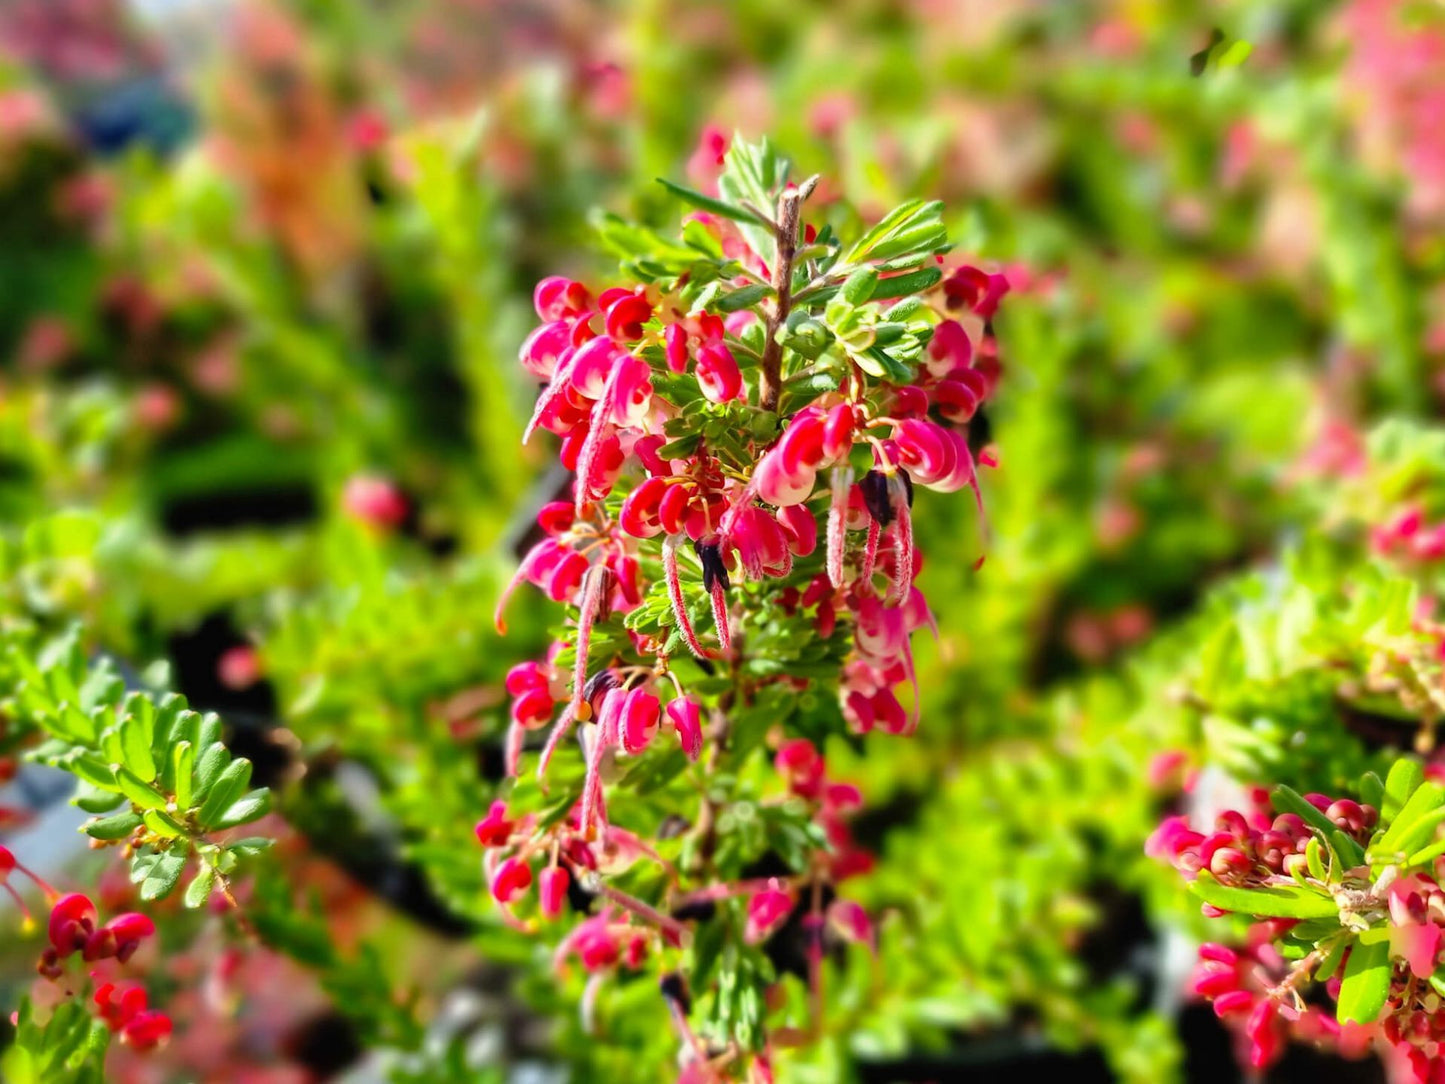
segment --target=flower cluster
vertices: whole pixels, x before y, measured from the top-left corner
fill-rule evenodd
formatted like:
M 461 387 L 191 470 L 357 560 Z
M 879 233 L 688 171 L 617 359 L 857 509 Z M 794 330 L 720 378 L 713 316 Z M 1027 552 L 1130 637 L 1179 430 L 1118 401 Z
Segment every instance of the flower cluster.
M 815 182 L 790 185 L 769 149 L 739 145 L 727 152 L 714 197 L 674 189 L 703 210 L 687 223 L 688 250 L 662 245 L 625 265 L 641 284 L 600 290 L 557 276 L 539 282 L 533 299 L 541 324 L 521 346 L 520 363 L 543 384 L 523 439 L 552 432 L 573 478 L 571 494 L 539 510 L 540 534 L 498 603 L 497 625 L 515 588 L 528 583 L 568 609 L 570 623 L 543 659 L 516 666 L 506 678 L 512 716 L 505 757 L 508 774 L 521 777 L 530 733 L 551 728 L 538 746 L 537 779 L 547 786 L 550 766 L 571 734 L 579 741 L 583 780 L 572 805 L 542 821 L 498 802 L 477 828 L 491 892 L 513 922 L 534 905 L 540 918 L 557 917 L 572 886 L 603 903 L 563 940 L 559 959 L 578 958 L 593 977 L 686 942 L 692 908 L 746 900 L 740 941 L 760 945 L 802 907 L 810 944 L 819 947 L 824 924 L 866 941 L 870 923 L 858 905 L 832 899 L 832 886 L 872 861 L 853 843 L 846 819 L 862 800 L 854 787 L 827 781 L 816 745 L 775 731 L 770 741 L 793 802 L 817 826 L 812 858 L 792 860 L 794 874 L 711 871 L 696 885 L 614 820 L 619 762 L 651 755 L 660 737 L 712 771 L 727 754 L 736 710 L 773 689 L 826 694 L 836 729 L 908 733 L 919 723 L 911 633 L 934 622 L 915 582 L 922 564 L 911 525 L 915 486 L 946 493 L 970 488 L 982 512 L 976 457 L 965 427 L 1000 376 L 990 322 L 1009 283 L 968 265 L 943 271 L 938 205 L 907 204 L 848 248 L 800 219 Z M 608 882 L 640 858 L 666 869 L 668 914 Z M 682 1016 L 678 1021 L 696 1079 L 724 1079 L 745 1062 L 735 1050 L 702 1050 Z M 708 798 L 692 826 L 708 863 L 720 798 Z
M 1255 791 L 1255 807 L 1247 813 L 1231 809 L 1217 816 L 1213 832 L 1207 833 L 1192 830 L 1184 817 L 1170 817 L 1157 829 L 1146 846 L 1149 854 L 1169 860 L 1182 872 L 1191 876 L 1205 869 L 1222 884 L 1237 886 L 1263 885 L 1280 876 L 1307 870 L 1309 845 L 1314 836 L 1306 822 L 1294 812 L 1283 812 L 1271 818 L 1265 792 Z M 1303 797 L 1331 823 L 1357 842 L 1365 842 L 1378 819 L 1378 810 L 1349 799 L 1330 800 L 1327 796 L 1311 793 Z M 1205 903 L 1205 913 L 1215 918 L 1227 911 Z
M 1397 510 L 1391 517 L 1371 531 L 1371 547 L 1380 555 L 1419 561 L 1436 561 L 1445 556 L 1445 522 L 1426 523 L 1422 509 L 1417 505 L 1411 504 Z
M 1211 1001 L 1216 1015 L 1236 1028 L 1244 1049 L 1244 1061 L 1256 1069 L 1266 1069 L 1282 1057 L 1289 1041 L 1331 1048 L 1349 1059 L 1364 1055 L 1372 1042 L 1371 1028 L 1356 1023 L 1341 1024 L 1330 1010 L 1285 996 L 1290 991 L 1280 989 L 1289 974 L 1288 963 L 1271 941 L 1279 935 L 1277 920 L 1253 926 L 1246 944 L 1236 949 L 1213 943 L 1203 944 L 1189 984 L 1192 992 Z M 1325 987 L 1334 996 L 1338 996 L 1339 980 L 1333 978 Z
M 120 964 L 127 963 L 145 940 L 153 936 L 156 929 L 150 917 L 134 912 L 120 914 L 101 925 L 95 904 L 85 894 L 73 893 L 59 896 L 37 879 L 53 901 L 47 927 L 49 945 L 43 952 L 36 970 L 44 977 L 56 982 L 66 977 L 68 961 L 75 957 L 88 965 L 111 959 Z M 171 1035 L 172 1023 L 167 1014 L 149 1007 L 147 991 L 140 984 L 105 981 L 98 971 L 89 973 L 97 982 L 92 998 L 95 1013 L 123 1043 L 141 1052 L 162 1044 Z M 0 848 L 0 879 L 8 866 L 15 868 L 14 858 L 4 848 Z
M 1385 782 L 1368 775 L 1362 791 L 1376 801 L 1360 802 L 1276 788 L 1270 801 L 1256 791 L 1253 809 L 1220 813 L 1211 832 L 1195 831 L 1181 816 L 1168 819 L 1151 837 L 1147 850 L 1186 874 L 1208 917 L 1247 913 L 1258 918 L 1243 949 L 1204 944 L 1192 982 L 1192 991 L 1211 1000 L 1217 1015 L 1238 1028 L 1251 1065 L 1263 1069 L 1281 1057 L 1289 1038 L 1329 1047 L 1350 1058 L 1378 1047 L 1399 1065 L 1402 1080 L 1437 1081 L 1445 1052 L 1445 888 L 1445 842 L 1434 839 L 1445 814 L 1445 790 L 1411 761 L 1400 761 Z M 1311 983 L 1319 985 L 1335 1007 L 1331 1013 L 1304 996 Z

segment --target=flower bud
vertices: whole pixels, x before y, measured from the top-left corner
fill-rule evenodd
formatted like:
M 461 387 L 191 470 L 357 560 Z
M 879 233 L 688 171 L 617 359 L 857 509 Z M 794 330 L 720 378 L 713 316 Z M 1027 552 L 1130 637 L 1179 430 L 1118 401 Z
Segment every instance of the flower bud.
M 505 860 L 498 867 L 493 877 L 491 888 L 494 897 L 500 904 L 508 905 L 525 893 L 532 883 L 532 873 L 527 861 L 517 856 Z
M 509 842 L 516 823 L 506 817 L 506 801 L 499 800 L 493 802 L 487 816 L 477 823 L 474 830 L 477 838 L 483 847 L 504 846 Z
M 547 918 L 555 918 L 560 914 L 566 901 L 570 878 L 567 869 L 561 866 L 550 866 L 542 872 L 539 878 L 539 906 L 542 915 Z

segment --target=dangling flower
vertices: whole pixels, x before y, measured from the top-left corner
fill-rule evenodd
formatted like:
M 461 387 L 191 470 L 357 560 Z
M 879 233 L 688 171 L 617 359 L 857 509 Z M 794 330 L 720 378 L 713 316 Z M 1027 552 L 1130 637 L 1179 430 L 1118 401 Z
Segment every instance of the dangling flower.
M 745 940 L 753 944 L 762 941 L 779 927 L 792 912 L 794 905 L 793 893 L 775 878 L 769 881 L 767 887 L 753 894 L 748 902 L 745 929 Z
M 501 800 L 493 801 L 487 816 L 475 826 L 475 835 L 483 847 L 499 847 L 508 845 L 517 822 L 506 817 L 506 802 Z
M 520 857 L 513 857 L 505 860 L 498 866 L 492 878 L 491 891 L 498 904 L 509 905 L 526 892 L 532 883 L 532 872 L 528 863 Z
M 678 697 L 667 704 L 665 710 L 666 721 L 676 730 L 682 750 L 689 759 L 695 761 L 700 753 L 703 738 L 701 726 L 699 705 L 689 697 Z
M 542 915 L 547 918 L 556 918 L 561 912 L 566 900 L 570 879 L 567 870 L 560 866 L 550 866 L 541 873 L 539 880 L 539 908 Z
M 704 343 L 697 351 L 695 373 L 698 385 L 704 396 L 713 402 L 720 403 L 743 398 L 743 385 L 740 371 L 735 358 L 726 345 L 720 341 Z

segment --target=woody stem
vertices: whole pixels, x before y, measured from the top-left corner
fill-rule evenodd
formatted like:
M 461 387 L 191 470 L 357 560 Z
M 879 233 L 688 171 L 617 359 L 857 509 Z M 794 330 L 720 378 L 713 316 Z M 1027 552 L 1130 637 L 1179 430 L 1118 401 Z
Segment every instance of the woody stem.
M 791 288 L 800 227 L 801 207 L 816 186 L 818 179 L 815 175 L 796 188 L 784 191 L 779 197 L 776 232 L 776 254 L 772 276 L 772 285 L 776 294 L 776 302 L 767 322 L 765 346 L 761 361 L 760 404 L 763 410 L 773 412 L 778 410 L 782 381 L 782 345 L 777 335 L 788 319 L 792 304 Z

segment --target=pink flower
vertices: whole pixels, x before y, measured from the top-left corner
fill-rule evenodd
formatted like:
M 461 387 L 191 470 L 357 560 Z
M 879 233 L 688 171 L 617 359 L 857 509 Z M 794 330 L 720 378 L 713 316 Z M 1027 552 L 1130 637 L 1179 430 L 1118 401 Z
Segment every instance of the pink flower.
M 98 917 L 95 907 L 91 900 L 82 894 L 73 893 L 60 897 L 52 907 L 48 925 L 48 936 L 54 950 L 62 958 L 83 949 L 95 930 Z
M 681 487 L 672 485 L 659 477 L 649 477 L 641 482 L 624 500 L 619 513 L 619 524 L 626 533 L 636 538 L 651 538 L 662 532 L 664 528 L 661 516 L 662 499 L 675 489 L 681 495 Z
M 570 876 L 563 866 L 550 866 L 541 873 L 539 880 L 539 906 L 543 917 L 554 918 L 559 915 L 566 901 Z
M 827 917 L 830 927 L 846 940 L 854 943 L 871 944 L 873 935 L 873 928 L 871 920 L 862 906 L 853 900 L 837 899 L 828 908 Z
M 624 750 L 631 754 L 641 753 L 656 732 L 660 716 L 660 703 L 655 695 L 640 687 L 627 692 L 619 705 L 617 725 Z
M 388 479 L 371 475 L 357 475 L 349 479 L 343 492 L 342 505 L 347 514 L 359 522 L 376 529 L 389 530 L 397 528 L 406 520 L 409 510 L 409 504 L 398 488 Z
M 543 321 L 556 321 L 579 316 L 585 314 L 591 306 L 591 298 L 586 288 L 580 283 L 558 276 L 541 279 L 534 291 L 534 309 Z
M 254 647 L 250 645 L 239 645 L 228 649 L 221 655 L 217 663 L 217 671 L 220 681 L 226 688 L 237 690 L 249 688 L 259 680 L 261 670 L 259 657 Z
M 775 448 L 764 456 L 756 468 L 754 476 L 758 494 L 761 499 L 780 508 L 798 505 L 807 499 L 813 492 L 816 482 L 816 470 L 801 464 L 790 470 L 780 448 Z
M 1426 892 L 1431 891 L 1418 877 L 1402 877 L 1389 884 L 1387 896 L 1391 926 L 1390 933 L 1391 953 L 1406 960 L 1416 978 L 1427 979 L 1434 971 L 1441 944 L 1441 928 L 1429 919 L 1426 902 Z
M 665 359 L 669 369 L 675 373 L 680 374 L 686 371 L 688 359 L 687 334 L 685 328 L 680 324 L 674 323 L 668 325 L 664 334 L 665 350 Z
M 506 818 L 506 801 L 499 800 L 493 802 L 487 816 L 477 823 L 474 830 L 479 843 L 484 847 L 492 847 L 505 846 L 510 840 L 517 822 Z
M 507 905 L 516 900 L 528 890 L 532 883 L 532 872 L 528 863 L 522 858 L 514 857 L 504 860 L 497 868 L 492 879 L 491 890 L 494 897 L 500 904 Z
M 753 894 L 748 902 L 745 929 L 745 940 L 755 944 L 763 940 L 783 924 L 791 913 L 794 905 L 794 898 L 790 890 L 784 888 L 779 880 L 775 878 L 770 880 L 767 887 Z
M 709 124 L 703 128 L 697 145 L 687 163 L 686 171 L 689 178 L 710 194 L 715 193 L 717 179 L 721 172 L 730 140 L 720 127 L 714 124 Z
M 682 749 L 690 760 L 696 760 L 701 750 L 702 736 L 699 705 L 689 697 L 678 697 L 668 703 L 665 710 L 666 719 L 676 731 Z
M 143 940 L 155 934 L 154 922 L 145 915 L 131 912 L 118 915 L 91 936 L 84 946 L 83 957 L 87 962 L 114 957 L 123 963 L 129 960 Z
M 717 404 L 744 397 L 741 374 L 735 358 L 725 344 L 720 341 L 705 342 L 698 350 L 695 371 L 695 375 L 700 389 L 705 397 Z
M 824 770 L 823 760 L 813 745 L 807 739 L 799 738 L 783 742 L 775 755 L 774 763 L 776 770 L 786 778 L 794 792 L 804 797 L 812 797 L 816 795 L 822 782 Z
M 606 308 L 605 323 L 608 336 L 617 342 L 632 342 L 642 337 L 643 326 L 653 315 L 652 305 L 643 297 L 629 293 L 617 298 Z

